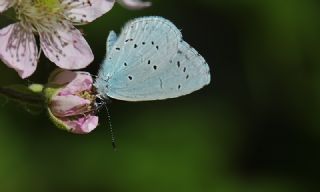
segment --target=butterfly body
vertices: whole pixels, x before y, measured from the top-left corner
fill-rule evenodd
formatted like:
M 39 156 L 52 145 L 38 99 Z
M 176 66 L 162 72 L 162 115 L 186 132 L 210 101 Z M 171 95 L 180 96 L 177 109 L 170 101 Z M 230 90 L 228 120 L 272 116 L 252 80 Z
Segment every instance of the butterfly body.
M 210 83 L 210 77 L 209 66 L 201 55 L 193 48 L 189 44 L 182 40 L 181 32 L 169 21 L 161 17 L 142 17 L 131 21 L 127 23 L 118 37 L 112 30 L 107 40 L 107 52 L 106 57 L 99 71 L 95 84 L 99 95 L 105 98 L 109 97 L 120 100 L 133 101 L 157 100 L 177 97 L 188 94 Z

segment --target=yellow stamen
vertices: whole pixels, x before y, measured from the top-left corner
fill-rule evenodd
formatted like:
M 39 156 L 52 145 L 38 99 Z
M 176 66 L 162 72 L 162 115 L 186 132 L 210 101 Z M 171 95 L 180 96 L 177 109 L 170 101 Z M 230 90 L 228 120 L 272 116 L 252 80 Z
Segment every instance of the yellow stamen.
M 60 10 L 60 4 L 59 0 L 36 0 L 36 4 L 41 7 L 46 8 L 47 8 L 47 10 L 51 13 L 55 13 Z
M 31 26 L 33 31 L 36 32 L 50 32 L 50 26 L 52 26 L 60 20 L 63 20 L 64 16 L 63 15 L 63 7 L 60 2 L 59 0 L 18 0 L 17 5 L 15 8 L 17 14 L 17 18 L 24 23 L 29 24 L 25 26 L 27 29 L 30 25 Z

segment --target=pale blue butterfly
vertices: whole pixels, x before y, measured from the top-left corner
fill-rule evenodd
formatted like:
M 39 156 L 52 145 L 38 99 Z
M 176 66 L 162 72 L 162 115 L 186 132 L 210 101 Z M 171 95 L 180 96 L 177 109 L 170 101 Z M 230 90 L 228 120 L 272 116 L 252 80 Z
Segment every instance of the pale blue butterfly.
M 112 31 L 109 34 L 107 41 L 107 50 L 106 57 L 102 65 L 95 82 L 95 86 L 100 97 L 105 98 L 111 97 L 115 99 L 129 101 L 136 101 L 157 100 L 177 97 L 188 94 L 201 88 L 210 83 L 210 76 L 209 67 L 205 60 L 198 52 L 182 39 L 181 33 L 173 23 L 161 17 L 150 16 L 134 19 L 126 24 L 119 37 Z

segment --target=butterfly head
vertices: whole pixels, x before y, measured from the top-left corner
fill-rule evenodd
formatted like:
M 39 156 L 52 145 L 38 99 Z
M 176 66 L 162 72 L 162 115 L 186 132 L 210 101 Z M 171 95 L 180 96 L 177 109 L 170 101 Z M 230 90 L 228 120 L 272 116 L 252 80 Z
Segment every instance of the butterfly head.
M 95 79 L 94 86 L 96 90 L 97 95 L 97 99 L 98 98 L 101 100 L 109 100 L 107 94 L 109 89 L 109 85 L 108 82 L 110 78 L 109 76 L 105 76 L 97 75 L 99 76 Z

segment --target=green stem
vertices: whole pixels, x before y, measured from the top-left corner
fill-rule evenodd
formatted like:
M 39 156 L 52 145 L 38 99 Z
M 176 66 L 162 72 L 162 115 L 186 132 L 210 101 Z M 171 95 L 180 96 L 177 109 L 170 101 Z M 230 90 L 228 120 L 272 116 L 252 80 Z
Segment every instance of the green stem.
M 19 92 L 15 90 L 10 88 L 0 87 L 0 94 L 5 96 L 11 99 L 17 100 L 21 102 L 30 104 L 34 105 L 38 105 L 42 104 L 44 100 L 43 99 L 40 95 L 38 96 L 37 96 L 34 94 L 31 95 L 31 94 Z

